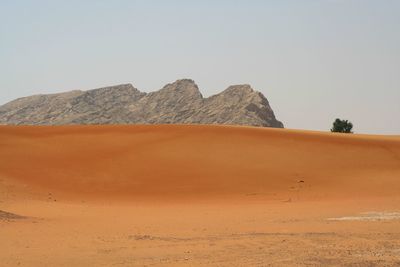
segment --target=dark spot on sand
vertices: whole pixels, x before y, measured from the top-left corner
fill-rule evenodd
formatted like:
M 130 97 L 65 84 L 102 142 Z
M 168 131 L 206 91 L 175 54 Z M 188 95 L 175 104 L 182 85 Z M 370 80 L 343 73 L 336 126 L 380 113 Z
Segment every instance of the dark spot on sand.
M 7 212 L 0 210 L 0 220 L 4 220 L 8 221 L 11 220 L 24 219 L 27 217 L 19 215 L 13 213 Z

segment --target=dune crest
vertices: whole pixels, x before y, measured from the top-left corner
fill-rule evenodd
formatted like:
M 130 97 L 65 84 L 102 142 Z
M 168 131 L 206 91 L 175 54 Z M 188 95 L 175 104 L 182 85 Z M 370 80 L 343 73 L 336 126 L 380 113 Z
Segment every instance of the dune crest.
M 397 194 L 400 189 L 400 141 L 399 137 L 338 134 L 250 127 L 182 125 L 134 125 L 129 126 L 23 126 L 0 126 L 0 176 L 32 186 L 54 190 L 65 193 L 97 197 L 122 197 L 126 198 L 155 197 L 165 198 L 188 197 L 217 197 L 233 195 L 260 195 L 276 199 L 316 199 L 336 197 L 387 196 Z

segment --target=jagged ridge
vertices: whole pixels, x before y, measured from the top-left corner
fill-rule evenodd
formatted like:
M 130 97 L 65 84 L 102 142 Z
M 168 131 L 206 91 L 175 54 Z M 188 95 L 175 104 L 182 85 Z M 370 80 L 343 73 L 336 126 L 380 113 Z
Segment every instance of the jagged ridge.
M 141 92 L 130 84 L 124 84 L 85 91 L 72 91 L 64 93 L 32 96 L 17 99 L 0 107 L 0 124 L 51 125 L 78 124 L 168 124 L 172 123 L 193 124 L 223 124 L 277 127 L 282 128 L 283 124 L 277 120 L 267 100 L 263 94 L 252 89 L 250 85 L 232 85 L 222 92 L 207 98 L 203 97 L 194 81 L 189 79 L 183 79 L 167 85 L 158 91 L 147 93 Z

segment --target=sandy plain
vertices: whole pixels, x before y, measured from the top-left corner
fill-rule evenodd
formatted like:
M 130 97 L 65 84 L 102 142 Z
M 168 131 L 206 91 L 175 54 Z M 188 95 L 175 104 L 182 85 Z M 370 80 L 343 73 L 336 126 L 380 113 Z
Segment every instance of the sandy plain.
M 349 135 L 307 131 L 247 127 L 182 125 L 137 125 L 131 126 L 0 126 L 0 266 L 400 266 L 400 136 Z

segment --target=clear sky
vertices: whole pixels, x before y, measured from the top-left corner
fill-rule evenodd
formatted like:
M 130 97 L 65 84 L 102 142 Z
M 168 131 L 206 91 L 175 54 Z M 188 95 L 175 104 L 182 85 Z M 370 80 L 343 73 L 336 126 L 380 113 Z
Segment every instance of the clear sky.
M 279 119 L 289 128 L 328 130 L 336 117 L 350 119 L 355 125 L 354 130 L 359 133 L 400 134 L 400 0 L 277 0 L 273 1 L 197 0 L 123 1 L 119 0 L 97 1 L 82 0 L 76 1 L 41 0 L 29 1 L 0 0 L 0 105 L 15 98 L 34 94 L 58 92 L 75 89 L 87 89 L 123 83 L 131 83 L 140 90 L 147 92 L 157 90 L 167 83 L 182 78 L 190 78 L 196 81 L 205 97 L 214 94 L 233 84 L 250 83 L 253 88 L 265 94 Z

